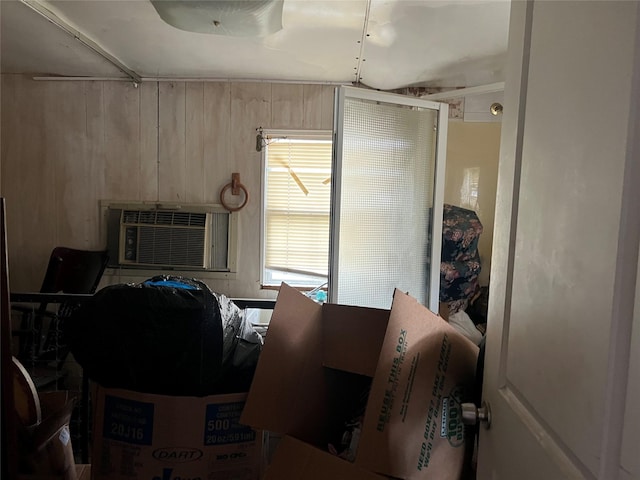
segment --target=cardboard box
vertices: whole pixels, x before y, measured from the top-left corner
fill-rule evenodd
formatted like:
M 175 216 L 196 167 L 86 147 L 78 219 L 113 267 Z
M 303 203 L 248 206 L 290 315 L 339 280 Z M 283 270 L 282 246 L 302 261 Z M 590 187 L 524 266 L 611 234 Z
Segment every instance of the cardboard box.
M 392 477 L 403 479 L 458 479 L 463 471 L 466 443 L 459 404 L 473 392 L 478 348 L 439 317 L 402 292 L 396 290 L 391 311 L 330 304 L 317 304 L 287 285 L 282 284 L 249 395 L 240 422 L 257 428 L 285 434 L 276 450 L 273 462 L 267 469 L 265 479 L 368 479 Z M 328 453 L 346 424 L 364 411 L 353 463 Z
M 200 397 L 190 397 L 155 395 L 96 386 L 93 395 L 94 418 L 92 436 L 92 458 L 91 479 L 96 480 L 187 480 L 206 479 L 227 480 L 256 480 L 260 477 L 263 464 L 262 457 L 262 433 L 238 422 L 246 397 L 246 393 Z
M 39 475 L 33 474 L 18 474 L 17 480 L 65 480 L 65 475 L 45 474 Z M 77 478 L 77 480 L 90 480 L 91 470 L 91 466 L 87 464 L 81 464 L 75 466 L 75 475 Z
M 79 464 L 81 465 L 76 465 L 76 472 L 78 479 L 79 480 L 90 480 L 91 470 L 91 465 L 89 464 Z
M 55 478 L 63 480 L 77 480 L 75 464 L 69 428 L 69 424 L 75 403 L 75 399 L 69 396 L 68 392 L 64 391 L 40 392 L 39 398 L 42 414 L 42 421 L 37 424 L 22 428 L 20 435 L 20 449 L 19 470 L 22 477 L 34 479 L 41 478 Z

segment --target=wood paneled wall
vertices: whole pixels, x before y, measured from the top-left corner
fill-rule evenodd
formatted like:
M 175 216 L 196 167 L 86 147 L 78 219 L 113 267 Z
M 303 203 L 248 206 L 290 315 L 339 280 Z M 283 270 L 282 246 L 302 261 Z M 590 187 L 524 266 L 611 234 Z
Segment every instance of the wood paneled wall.
M 218 203 L 219 190 L 230 181 L 232 172 L 238 172 L 251 195 L 248 205 L 239 212 L 239 240 L 238 272 L 235 279 L 206 280 L 213 290 L 231 296 L 259 298 L 273 296 L 274 292 L 260 291 L 259 253 L 261 198 L 261 157 L 255 148 L 256 128 L 332 129 L 334 86 L 326 85 L 229 82 L 143 82 L 137 88 L 129 82 L 101 81 L 35 81 L 26 76 L 2 75 L 2 119 L 1 191 L 7 200 L 7 222 L 12 291 L 38 291 L 51 249 L 58 245 L 90 249 L 104 248 L 107 239 L 101 229 L 99 201 L 103 199 Z M 145 279 L 115 274 L 105 278 L 103 284 L 136 281 Z

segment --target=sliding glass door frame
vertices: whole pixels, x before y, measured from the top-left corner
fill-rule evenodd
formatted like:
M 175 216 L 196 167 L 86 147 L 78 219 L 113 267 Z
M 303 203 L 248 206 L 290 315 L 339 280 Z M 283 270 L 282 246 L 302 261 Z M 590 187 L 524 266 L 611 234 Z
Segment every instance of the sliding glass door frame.
M 340 221 L 342 190 L 342 163 L 344 148 L 345 99 L 356 99 L 433 110 L 437 112 L 434 182 L 433 189 L 430 253 L 429 290 L 425 302 L 427 307 L 434 312 L 438 313 L 442 233 L 442 216 L 445 176 L 448 105 L 415 97 L 381 92 L 353 87 L 341 86 L 336 88 L 334 110 L 333 150 L 332 187 L 331 232 L 329 259 L 329 302 L 339 303 L 339 296 L 337 290 L 338 280 L 341 273 L 339 269 L 340 229 Z

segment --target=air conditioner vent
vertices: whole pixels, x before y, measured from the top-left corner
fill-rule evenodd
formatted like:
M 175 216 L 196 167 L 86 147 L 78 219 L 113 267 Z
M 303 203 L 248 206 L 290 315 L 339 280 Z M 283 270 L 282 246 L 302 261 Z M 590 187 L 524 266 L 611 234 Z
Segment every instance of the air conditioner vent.
M 133 210 L 125 210 L 123 213 L 123 223 L 161 225 L 167 225 L 205 227 L 207 213 L 202 213 L 165 211 L 159 210 L 155 211 Z
M 226 272 L 235 271 L 236 239 L 236 220 L 232 213 L 217 205 L 206 204 L 182 204 L 170 209 L 142 203 L 121 205 L 114 202 L 108 205 L 109 212 L 108 219 L 109 250 L 117 252 L 112 258 L 117 261 L 113 266 L 140 268 L 161 268 L 170 267 L 174 269 L 220 271 Z
M 151 265 L 190 266 L 204 268 L 205 236 L 205 232 L 203 228 L 198 229 L 173 227 L 174 228 L 164 228 L 140 226 L 138 230 L 138 240 L 137 263 Z

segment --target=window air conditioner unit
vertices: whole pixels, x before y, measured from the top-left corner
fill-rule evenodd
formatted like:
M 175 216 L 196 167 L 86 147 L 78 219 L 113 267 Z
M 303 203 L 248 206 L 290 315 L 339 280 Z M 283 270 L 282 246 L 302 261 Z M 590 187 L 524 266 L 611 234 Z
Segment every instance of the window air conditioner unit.
M 185 204 L 168 206 L 142 203 L 144 204 L 110 204 L 108 208 L 107 228 L 108 234 L 108 245 L 111 260 L 117 260 L 117 264 L 110 266 L 148 268 L 168 268 L 179 270 L 235 271 L 235 252 L 236 220 L 234 214 L 217 205 Z

